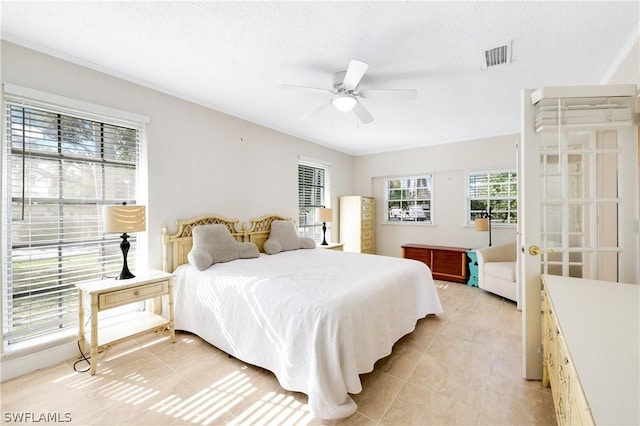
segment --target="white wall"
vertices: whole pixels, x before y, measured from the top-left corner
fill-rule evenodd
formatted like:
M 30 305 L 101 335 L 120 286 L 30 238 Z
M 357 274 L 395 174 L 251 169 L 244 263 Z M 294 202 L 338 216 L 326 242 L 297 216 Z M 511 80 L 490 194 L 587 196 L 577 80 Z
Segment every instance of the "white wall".
M 465 225 L 466 199 L 466 171 L 473 170 L 516 168 L 516 150 L 519 135 L 507 135 L 496 137 L 379 154 L 356 157 L 355 164 L 355 190 L 357 194 L 376 196 L 376 253 L 393 256 L 401 256 L 401 246 L 406 243 L 416 243 L 474 248 L 485 247 L 488 243 L 488 233 L 478 232 L 472 227 Z M 433 212 L 434 226 L 411 224 L 384 224 L 384 177 L 421 174 L 431 172 L 434 176 L 434 197 Z M 516 227 L 494 227 L 492 231 L 492 244 L 496 244 L 516 240 Z
M 353 157 L 349 155 L 296 138 L 133 83 L 7 42 L 2 40 L 2 81 L 54 94 L 147 116 L 150 122 L 147 128 L 149 181 L 148 213 L 149 267 L 162 268 L 161 233 L 163 224 L 168 224 L 170 232 L 176 231 L 175 220 L 211 213 L 239 219 L 248 224 L 249 219 L 273 213 L 298 219 L 297 168 L 298 156 L 315 158 L 331 164 L 331 181 L 332 205 L 337 207 L 337 195 L 353 192 Z M 332 229 L 331 240 L 338 241 L 338 228 Z

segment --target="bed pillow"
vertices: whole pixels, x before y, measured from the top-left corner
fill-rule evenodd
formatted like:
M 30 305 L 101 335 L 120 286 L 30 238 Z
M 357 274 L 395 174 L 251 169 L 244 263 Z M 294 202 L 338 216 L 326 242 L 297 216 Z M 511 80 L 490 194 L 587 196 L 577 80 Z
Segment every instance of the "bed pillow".
M 259 252 L 257 247 L 254 243 L 248 242 L 241 243 L 234 239 L 229 230 L 224 224 L 213 224 L 211 225 L 202 225 L 194 227 L 192 232 L 193 242 L 193 246 L 191 251 L 187 257 L 188 261 L 200 270 L 204 270 L 213 264 L 227 262 L 241 258 L 255 258 L 259 256 Z
M 263 248 L 264 252 L 270 255 L 273 255 L 281 252 L 282 250 L 281 244 L 276 240 L 274 239 L 267 239 L 263 245 Z
M 213 264 L 213 256 L 207 251 L 203 249 L 196 248 L 192 248 L 192 250 L 188 253 L 187 258 L 189 263 L 195 266 L 200 270 L 204 270 Z
M 299 236 L 295 225 L 293 221 L 276 220 L 272 222 L 269 237 L 263 246 L 265 253 L 270 254 L 276 254 L 282 251 L 296 250 L 303 248 L 307 249 L 316 247 L 314 239 Z
M 315 249 L 316 247 L 316 241 L 309 237 L 302 237 L 300 238 L 301 248 L 304 249 Z
M 238 242 L 239 255 L 241 259 L 256 258 L 260 256 L 259 250 L 256 244 L 251 242 Z

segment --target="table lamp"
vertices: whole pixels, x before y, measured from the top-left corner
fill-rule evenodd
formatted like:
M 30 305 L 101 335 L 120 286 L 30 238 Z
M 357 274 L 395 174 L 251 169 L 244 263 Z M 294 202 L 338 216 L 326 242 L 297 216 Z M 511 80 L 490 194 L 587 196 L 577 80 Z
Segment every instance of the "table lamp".
M 489 246 L 493 245 L 492 244 L 491 233 L 491 208 L 487 211 L 483 211 L 480 216 L 475 219 L 475 231 L 489 231 Z
M 145 231 L 146 227 L 146 210 L 145 206 L 139 205 L 127 205 L 125 201 L 122 205 L 106 206 L 103 207 L 103 224 L 105 233 L 122 233 L 121 237 L 122 239 L 120 246 L 123 256 L 123 267 L 120 275 L 115 279 L 128 279 L 136 277 L 129 270 L 127 262 L 127 256 L 130 246 L 128 233 L 139 232 Z
M 318 221 L 322 222 L 323 224 L 323 240 L 321 244 L 322 245 L 328 245 L 327 241 L 326 240 L 326 222 L 331 222 L 333 218 L 333 210 L 330 208 L 320 208 L 318 211 Z

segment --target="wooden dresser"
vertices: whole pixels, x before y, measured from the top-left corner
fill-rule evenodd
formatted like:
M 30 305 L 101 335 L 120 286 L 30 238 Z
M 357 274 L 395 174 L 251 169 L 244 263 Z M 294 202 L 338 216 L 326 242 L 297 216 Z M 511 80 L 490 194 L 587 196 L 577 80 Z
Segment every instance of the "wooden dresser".
M 406 244 L 402 246 L 402 257 L 422 261 L 430 268 L 434 279 L 437 279 L 462 283 L 467 283 L 467 254 L 468 248 L 449 247 L 417 244 Z
M 375 201 L 374 197 L 358 196 L 342 196 L 340 199 L 340 241 L 344 244 L 343 251 L 356 252 L 375 254 L 375 228 L 374 223 Z
M 626 284 L 555 276 L 543 275 L 543 385 L 551 386 L 558 425 L 608 425 L 640 424 L 640 285 Z

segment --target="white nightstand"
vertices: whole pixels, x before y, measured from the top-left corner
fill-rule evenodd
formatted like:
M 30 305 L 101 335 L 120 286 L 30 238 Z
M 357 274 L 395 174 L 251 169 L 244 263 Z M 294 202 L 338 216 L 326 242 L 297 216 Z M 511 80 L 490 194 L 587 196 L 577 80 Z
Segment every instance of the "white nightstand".
M 79 339 L 80 349 L 85 353 L 86 342 L 85 319 L 85 309 L 90 309 L 91 318 L 90 341 L 90 367 L 91 375 L 95 374 L 97 363 L 97 355 L 101 347 L 111 343 L 149 331 L 168 329 L 171 336 L 171 341 L 175 342 L 173 298 L 173 274 L 157 271 L 150 271 L 134 278 L 124 280 L 106 279 L 77 284 L 79 299 Z M 152 312 L 132 312 L 103 319 L 98 322 L 98 312 L 149 299 L 154 299 Z M 168 299 L 168 319 L 161 315 L 162 306 L 159 302 L 165 295 Z
M 316 247 L 319 248 L 326 249 L 330 249 L 338 251 L 343 251 L 343 249 L 344 243 L 328 243 L 327 245 L 323 245 L 317 244 Z

